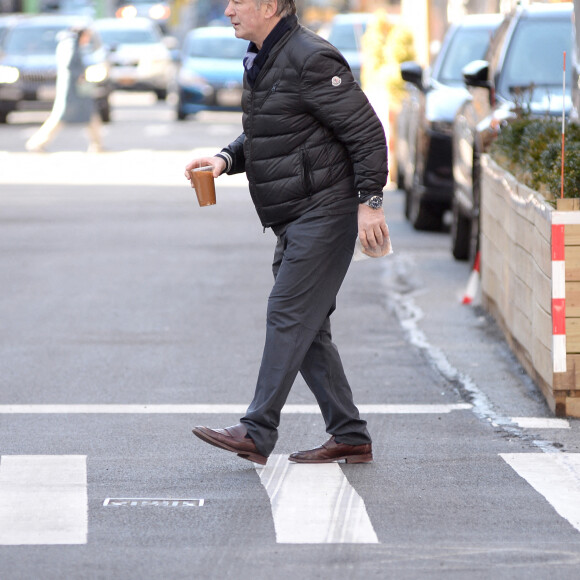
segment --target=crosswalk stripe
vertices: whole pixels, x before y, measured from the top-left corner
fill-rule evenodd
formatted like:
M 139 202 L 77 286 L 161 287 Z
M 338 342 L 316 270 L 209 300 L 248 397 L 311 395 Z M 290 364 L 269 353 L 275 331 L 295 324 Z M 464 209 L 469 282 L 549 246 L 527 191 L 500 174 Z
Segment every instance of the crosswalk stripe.
M 580 454 L 560 453 L 529 453 L 519 454 L 499 454 L 510 466 L 550 503 L 557 513 L 570 522 L 580 532 Z
M 7 455 L 1 457 L 0 464 L 0 545 L 21 545 L 86 544 L 88 529 L 88 511 L 86 461 L 86 456 L 76 455 L 45 456 Z
M 519 426 L 519 427 L 529 429 L 570 429 L 570 425 L 569 421 L 565 419 L 555 418 L 527 417 L 511 417 L 511 421 Z
M 336 543 L 378 543 L 378 539 L 367 513 L 364 501 L 350 484 L 337 463 L 309 465 L 290 463 L 286 455 L 272 455 L 265 467 L 255 464 L 257 471 L 270 499 L 274 521 L 277 543 L 303 544 Z
M 146 414 L 236 414 L 241 415 L 246 412 L 248 406 L 239 404 L 161 404 L 157 405 L 139 404 L 28 404 L 0 405 L 0 414 Z M 460 403 L 462 404 L 447 404 L 371 405 L 359 405 L 360 412 L 364 414 L 436 414 L 449 413 L 455 410 L 464 410 L 471 409 L 473 405 Z M 286 414 L 320 414 L 320 408 L 316 405 L 286 405 L 282 412 Z

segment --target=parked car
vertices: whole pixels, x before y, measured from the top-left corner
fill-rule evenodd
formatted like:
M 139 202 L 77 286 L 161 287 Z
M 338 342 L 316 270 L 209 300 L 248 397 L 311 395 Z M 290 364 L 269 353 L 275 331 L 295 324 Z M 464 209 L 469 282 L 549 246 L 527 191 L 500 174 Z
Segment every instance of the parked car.
M 53 11 L 60 14 L 75 15 L 81 15 L 87 17 L 94 18 L 96 13 L 95 5 L 93 0 L 54 0 L 54 2 L 47 3 L 46 7 L 48 11 Z
M 572 39 L 572 3 L 547 3 L 518 7 L 508 15 L 493 39 L 484 60 L 477 60 L 466 65 L 462 75 L 471 95 L 458 110 L 453 127 L 453 172 L 454 182 L 453 215 L 451 231 L 452 253 L 456 259 L 468 259 L 475 256 L 479 238 L 480 154 L 487 152 L 502 125 L 517 116 L 518 111 L 537 116 L 559 115 L 570 110 L 570 67 L 566 67 L 566 94 L 563 96 L 563 52 L 570 54 Z
M 338 14 L 334 16 L 328 25 L 322 26 L 318 33 L 336 47 L 348 62 L 351 69 L 356 80 L 360 83 L 361 68 L 362 64 L 361 44 L 363 36 L 369 23 L 374 16 L 370 13 L 349 13 L 345 14 Z
M 6 123 L 8 116 L 12 111 L 30 109 L 51 110 L 56 92 L 56 49 L 59 33 L 74 26 L 87 26 L 91 33 L 91 40 L 84 50 L 84 57 L 89 64 L 86 81 L 94 83 L 98 107 L 101 118 L 106 122 L 110 120 L 110 110 L 109 97 L 112 89 L 109 77 L 109 64 L 106 51 L 97 32 L 88 20 L 74 16 L 57 15 L 42 15 L 20 18 L 10 27 L 3 41 L 0 56 L 0 123 Z
M 17 14 L 0 14 L 0 53 L 2 50 L 2 45 L 7 33 L 12 26 L 17 22 L 21 15 Z
M 181 56 L 181 63 L 178 71 L 176 84 L 178 97 L 177 108 L 177 120 L 183 120 L 189 115 L 204 109 L 240 110 L 243 76 L 243 58 L 247 51 L 248 41 L 236 37 L 233 27 L 202 27 L 190 31 L 184 39 Z
M 114 89 L 129 91 L 153 91 L 159 100 L 166 100 L 169 86 L 174 76 L 174 65 L 171 54 L 171 49 L 176 41 L 171 37 L 164 37 L 156 24 L 147 18 L 136 17 L 131 19 L 106 18 L 95 20 L 95 26 L 110 53 L 109 59 L 111 63 L 111 80 Z
M 144 0 L 120 0 L 115 15 L 117 18 L 130 19 L 137 17 L 142 17 L 150 19 L 158 25 L 164 34 L 167 34 L 171 15 L 171 10 L 170 3 L 166 1 Z
M 401 64 L 401 76 L 408 84 L 408 95 L 403 101 L 397 122 L 394 154 L 397 160 L 397 185 L 405 191 L 405 214 L 415 228 L 437 230 L 442 228 L 444 213 L 450 209 L 453 195 L 451 138 L 453 120 L 458 108 L 468 96 L 461 74 L 464 65 L 485 55 L 491 37 L 504 18 L 498 14 L 467 15 L 460 23 L 451 25 L 445 36 L 442 47 L 431 68 L 424 70 L 418 63 L 409 61 Z

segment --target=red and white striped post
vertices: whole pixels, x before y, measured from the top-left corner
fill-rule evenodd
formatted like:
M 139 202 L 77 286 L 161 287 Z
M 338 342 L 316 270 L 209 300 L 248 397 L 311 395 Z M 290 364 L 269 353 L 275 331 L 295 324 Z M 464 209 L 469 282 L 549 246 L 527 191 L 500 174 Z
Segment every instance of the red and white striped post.
M 569 220 L 576 221 L 574 214 L 567 212 L 557 212 L 552 212 L 552 307 L 553 373 L 566 372 L 566 304 L 565 281 L 565 230 L 566 224 Z M 566 95 L 565 91 L 566 81 L 565 75 L 566 71 L 566 51 L 563 55 L 563 93 L 561 139 L 561 198 L 564 198 L 564 168 L 565 146 L 565 111 Z
M 552 304 L 553 372 L 566 372 L 566 352 L 565 285 L 565 225 L 552 222 Z

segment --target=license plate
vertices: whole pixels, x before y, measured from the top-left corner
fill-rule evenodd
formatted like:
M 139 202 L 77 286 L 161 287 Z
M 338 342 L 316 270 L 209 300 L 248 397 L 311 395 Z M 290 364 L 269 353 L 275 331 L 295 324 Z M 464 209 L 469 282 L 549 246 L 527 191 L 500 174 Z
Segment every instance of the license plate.
M 40 86 L 37 91 L 37 99 L 40 101 L 54 101 L 56 94 L 56 86 Z
M 242 90 L 238 88 L 233 88 L 231 89 L 220 89 L 217 94 L 216 98 L 218 105 L 223 106 L 229 107 L 240 106 L 241 104 Z

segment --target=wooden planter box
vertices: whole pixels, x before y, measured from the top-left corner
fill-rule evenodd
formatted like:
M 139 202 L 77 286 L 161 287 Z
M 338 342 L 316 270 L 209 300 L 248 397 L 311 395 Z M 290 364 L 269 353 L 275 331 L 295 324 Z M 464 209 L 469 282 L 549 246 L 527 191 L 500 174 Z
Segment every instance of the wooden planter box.
M 539 386 L 555 416 L 580 417 L 580 210 L 579 199 L 559 199 L 557 211 L 545 202 L 541 195 L 516 181 L 512 175 L 499 167 L 489 156 L 483 155 L 482 160 L 480 265 L 483 305 L 499 323 L 511 348 L 526 371 Z

